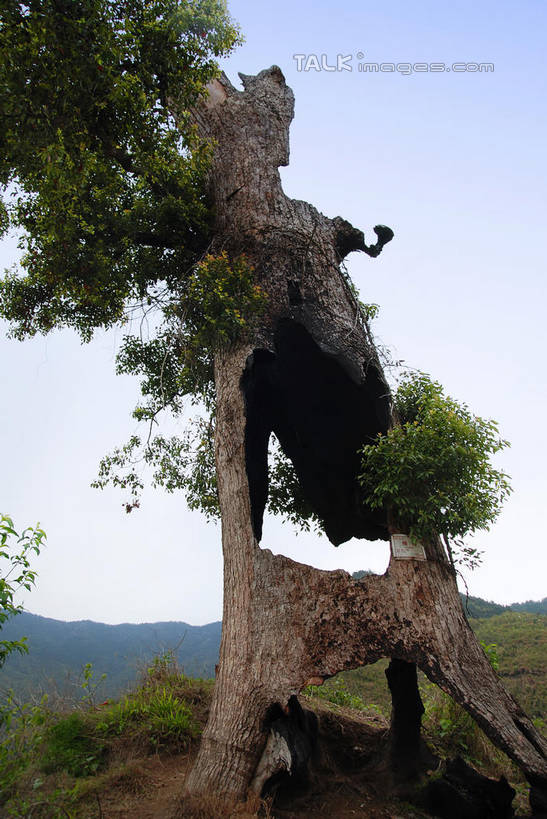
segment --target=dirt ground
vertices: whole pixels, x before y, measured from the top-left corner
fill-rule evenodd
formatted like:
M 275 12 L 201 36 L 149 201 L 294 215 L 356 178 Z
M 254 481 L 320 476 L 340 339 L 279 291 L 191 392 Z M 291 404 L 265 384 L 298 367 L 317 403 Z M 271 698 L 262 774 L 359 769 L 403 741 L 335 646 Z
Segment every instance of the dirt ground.
M 383 717 L 368 714 L 362 717 L 352 711 L 313 704 L 319 716 L 322 752 L 314 767 L 312 779 L 307 787 L 277 793 L 274 805 L 269 801 L 261 806 L 259 815 L 272 819 L 319 819 L 324 816 L 345 819 L 361 816 L 370 819 L 420 819 L 426 815 L 400 801 L 386 798 L 386 781 L 379 763 L 389 727 Z M 240 806 L 231 812 L 216 811 L 213 804 L 203 806 L 199 812 L 191 811 L 181 798 L 185 779 L 196 750 L 189 753 L 167 757 L 155 756 L 136 761 L 118 779 L 114 779 L 88 806 L 89 819 L 177 819 L 182 816 L 207 817 L 225 816 L 240 819 L 256 816 L 255 805 Z

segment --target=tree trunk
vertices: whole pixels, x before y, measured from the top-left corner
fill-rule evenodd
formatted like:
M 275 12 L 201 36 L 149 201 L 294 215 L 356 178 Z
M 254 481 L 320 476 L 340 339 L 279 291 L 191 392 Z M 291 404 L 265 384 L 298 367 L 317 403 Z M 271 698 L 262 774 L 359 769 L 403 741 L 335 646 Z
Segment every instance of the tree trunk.
M 390 425 L 389 393 L 374 345 L 349 283 L 340 271 L 340 262 L 353 249 L 376 256 L 391 233 L 379 227 L 377 245 L 367 247 L 363 234 L 341 218 L 329 219 L 305 202 L 290 200 L 282 190 L 277 166 L 288 163 L 288 128 L 293 115 L 293 95 L 275 66 L 254 77 L 242 76 L 245 91 L 236 91 L 225 76 L 213 84 L 208 102 L 194 114 L 201 133 L 215 142 L 211 187 L 216 216 L 214 250 L 226 249 L 232 256 L 245 251 L 268 298 L 268 318 L 250 339 L 218 354 L 215 363 L 217 399 L 216 454 L 224 559 L 224 610 L 220 661 L 210 717 L 195 764 L 187 781 L 187 793 L 244 798 L 267 738 L 263 726 L 267 710 L 273 703 L 285 704 L 306 685 L 386 656 L 417 665 L 473 716 L 490 738 L 520 765 L 530 781 L 539 787 L 547 785 L 546 744 L 521 709 L 503 688 L 465 619 L 453 571 L 439 542 L 427 545 L 427 560 L 391 558 L 387 573 L 354 581 L 345 571 L 323 572 L 259 548 L 267 484 L 267 443 L 273 431 L 294 466 L 305 496 L 322 521 L 328 538 L 336 545 L 352 537 L 390 539 L 386 515 L 367 509 L 358 498 L 359 448 Z
M 421 736 L 421 722 L 424 709 L 418 686 L 416 664 L 393 658 L 385 672 L 392 700 L 389 758 L 391 771 L 396 784 L 415 781 L 426 770 L 433 767 L 437 761 L 426 746 Z

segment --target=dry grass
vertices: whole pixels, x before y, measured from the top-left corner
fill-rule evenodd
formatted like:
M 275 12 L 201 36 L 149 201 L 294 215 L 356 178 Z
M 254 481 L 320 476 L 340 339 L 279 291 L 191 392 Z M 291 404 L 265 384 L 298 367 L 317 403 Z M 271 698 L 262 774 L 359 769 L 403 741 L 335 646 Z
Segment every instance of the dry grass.
M 243 802 L 226 797 L 222 798 L 217 796 L 185 797 L 181 799 L 172 818 L 185 817 L 185 819 L 222 819 L 253 819 L 257 817 L 264 819 L 270 819 L 274 816 L 271 811 L 271 800 L 264 800 L 255 795 L 249 795 L 247 799 Z

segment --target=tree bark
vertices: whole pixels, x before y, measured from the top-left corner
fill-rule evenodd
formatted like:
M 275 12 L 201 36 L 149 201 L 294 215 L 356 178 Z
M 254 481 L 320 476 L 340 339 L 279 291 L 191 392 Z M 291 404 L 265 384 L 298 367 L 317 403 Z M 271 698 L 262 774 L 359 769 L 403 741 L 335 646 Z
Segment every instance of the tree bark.
M 288 128 L 293 115 L 293 96 L 277 66 L 252 77 L 241 75 L 245 91 L 236 91 L 225 76 L 213 83 L 208 102 L 193 114 L 202 134 L 215 142 L 210 191 L 216 214 L 214 249 L 246 254 L 268 296 L 268 317 L 250 338 L 216 356 L 215 369 L 217 398 L 216 455 L 224 560 L 224 609 L 220 662 L 210 715 L 197 760 L 187 780 L 187 793 L 243 798 L 256 770 L 266 738 L 263 722 L 273 703 L 284 705 L 309 682 L 319 682 L 341 671 L 371 663 L 384 656 L 417 665 L 467 710 L 495 743 L 519 764 L 530 781 L 539 788 L 547 785 L 546 744 L 522 710 L 502 686 L 466 621 L 453 572 L 440 543 L 427 544 L 427 560 L 391 558 L 387 573 L 354 581 L 345 571 L 324 572 L 259 548 L 267 484 L 267 442 L 272 431 L 293 463 L 305 495 L 323 523 L 327 535 L 335 545 L 354 536 L 389 539 L 388 516 L 365 508 L 358 497 L 359 447 L 390 425 L 389 392 L 374 344 L 350 286 L 338 265 L 351 250 L 362 250 L 375 257 L 390 234 L 379 228 L 377 243 L 369 248 L 362 233 L 339 217 L 330 220 L 307 203 L 288 199 L 282 190 L 277 166 L 288 164 Z

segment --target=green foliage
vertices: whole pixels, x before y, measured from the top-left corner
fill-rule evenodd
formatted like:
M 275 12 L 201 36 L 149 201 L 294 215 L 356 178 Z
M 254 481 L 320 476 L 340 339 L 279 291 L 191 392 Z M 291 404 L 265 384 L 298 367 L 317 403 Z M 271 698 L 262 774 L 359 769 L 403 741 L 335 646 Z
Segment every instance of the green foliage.
M 82 673 L 82 680 L 81 684 L 82 696 L 82 702 L 90 706 L 95 705 L 95 699 L 97 690 L 107 677 L 106 673 L 104 673 L 96 680 L 92 663 L 86 663 L 83 668 Z
M 343 676 L 339 675 L 319 686 L 315 686 L 311 685 L 304 688 L 302 692 L 305 696 L 318 698 L 333 704 L 361 711 L 373 711 L 380 714 L 380 710 L 375 704 L 368 704 L 357 694 L 351 693 Z
M 424 732 L 429 742 L 438 753 L 445 757 L 451 757 L 459 755 L 471 762 L 476 762 L 484 757 L 488 743 L 487 739 L 470 715 L 460 706 L 436 686 L 427 681 L 420 684 L 421 694 L 425 709 L 425 713 L 422 721 Z
M 98 733 L 107 737 L 126 736 L 129 741 L 140 741 L 150 752 L 167 749 L 176 750 L 183 750 L 192 739 L 198 736 L 200 729 L 193 716 L 188 704 L 178 699 L 173 692 L 164 687 L 155 687 L 152 692 L 145 688 L 136 694 L 128 696 L 115 705 L 107 709 L 97 727 Z
M 481 639 L 480 643 L 488 660 L 489 660 L 490 664 L 495 671 L 499 671 L 499 666 L 498 647 L 496 643 L 487 643 Z
M 93 775 L 105 764 L 106 745 L 94 736 L 91 722 L 83 713 L 73 712 L 49 727 L 45 735 L 41 763 L 41 769 L 47 774 L 63 770 L 75 777 L 81 777 Z
M 6 194 L 0 208 L 0 233 L 10 225 L 22 232 L 22 272 L 10 271 L 0 283 L 0 315 L 12 323 L 12 334 L 19 338 L 71 325 L 88 341 L 95 328 L 123 324 L 140 313 L 155 329 L 150 337 L 126 335 L 117 362 L 117 372 L 140 375 L 143 400 L 133 416 L 148 426 L 147 435 L 136 435 L 102 461 L 96 487 L 111 483 L 129 490 L 128 512 L 137 506 L 142 484 L 138 463 L 154 467 L 154 484 L 184 491 L 190 506 L 215 516 L 218 506 L 211 444 L 214 421 L 213 361 L 215 352 L 246 334 L 264 308 L 265 299 L 244 256 L 203 255 L 211 239 L 211 215 L 205 190 L 211 147 L 199 140 L 189 112 L 206 93 L 206 84 L 220 72 L 215 58 L 228 54 L 240 41 L 222 0 L 45 0 L 22 3 L 9 1 L 0 8 L 0 104 L 4 117 L 0 145 L 0 191 Z M 179 416 L 186 402 L 204 402 L 210 420 L 199 420 L 180 438 L 152 437 L 153 426 L 163 410 Z
M 2 238 L 7 231 L 9 227 L 9 216 L 8 211 L 4 203 L 0 199 L 0 238 Z
M 21 588 L 30 591 L 36 580 L 36 572 L 31 569 L 30 558 L 33 554 L 39 555 L 43 540 L 47 537 L 38 524 L 35 528 L 27 527 L 20 536 L 14 528 L 13 521 L 8 515 L 0 514 L 0 559 L 3 563 L 0 579 L 0 627 L 9 617 L 22 611 L 22 605 L 15 604 L 14 597 Z M 0 669 L 9 654 L 15 651 L 22 653 L 29 653 L 25 638 L 18 640 L 0 640 Z
M 177 298 L 164 307 L 164 323 L 156 337 L 148 341 L 132 336 L 125 337 L 117 362 L 117 372 L 141 375 L 141 391 L 145 401 L 134 411 L 134 418 L 149 425 L 146 440 L 135 434 L 124 447 L 118 448 L 102 460 L 98 478 L 93 485 L 101 489 L 109 483 L 130 491 L 131 500 L 126 506 L 127 512 L 136 506 L 143 486 L 139 464 L 153 467 L 153 484 L 169 491 L 183 490 L 190 508 L 202 510 L 208 518 L 218 516 L 218 504 L 213 444 L 215 403 L 213 373 L 214 354 L 245 336 L 256 323 L 266 307 L 265 294 L 255 282 L 253 269 L 242 255 L 231 260 L 224 251 L 219 256 L 207 255 L 192 271 Z M 167 410 L 175 417 L 183 411 L 185 397 L 193 402 L 201 400 L 208 411 L 208 417 L 195 417 L 182 437 L 151 436 L 152 426 L 161 412 Z
M 269 452 L 269 481 L 267 509 L 272 514 L 281 515 L 298 529 L 302 531 L 308 531 L 312 530 L 317 534 L 322 534 L 321 522 L 309 504 L 305 497 L 292 462 L 284 454 L 279 444 L 275 441 Z
M 9 690 L 3 699 L 0 709 L 0 806 L 13 794 L 16 789 L 17 783 L 27 768 L 31 763 L 42 743 L 44 729 L 48 721 L 47 696 L 43 697 L 39 704 L 19 703 L 16 699 L 13 691 Z
M 362 314 L 366 322 L 372 321 L 379 315 L 380 309 L 379 305 L 375 303 L 366 303 L 359 301 L 359 306 Z
M 110 326 L 123 318 L 127 301 L 153 294 L 159 281 L 176 290 L 187 269 L 201 254 L 209 236 L 209 213 L 203 188 L 210 150 L 199 141 L 186 113 L 219 70 L 214 58 L 229 53 L 239 38 L 221 0 L 151 0 L 33 0 L 27 4 L 6 0 L 0 11 L 0 107 L 4 115 L 0 140 L 0 189 L 8 193 L 1 210 L 0 227 L 5 229 L 8 216 L 12 226 L 25 232 L 22 240 L 24 277 L 9 273 L 0 288 L 0 313 L 14 324 L 14 336 L 22 337 L 63 325 L 74 326 L 86 340 L 97 326 Z
M 22 271 L 8 272 L 0 285 L 0 314 L 11 322 L 13 336 L 21 338 L 62 326 L 73 327 L 88 341 L 95 328 L 123 324 L 140 313 L 155 328 L 149 337 L 126 335 L 117 360 L 117 372 L 139 375 L 143 399 L 133 416 L 148 427 L 103 459 L 95 486 L 117 485 L 130 493 L 125 505 L 128 512 L 138 506 L 143 483 L 142 466 L 153 468 L 153 485 L 184 492 L 190 508 L 199 508 L 210 518 L 218 515 L 213 447 L 215 401 L 213 370 L 214 353 L 245 335 L 265 310 L 265 297 L 245 256 L 229 259 L 226 253 L 203 255 L 210 242 L 211 215 L 205 195 L 211 148 L 200 141 L 188 114 L 219 70 L 215 58 L 228 54 L 240 40 L 222 0 L 45 0 L 22 3 L 9 1 L 0 9 L 0 103 L 4 116 L 0 145 L 0 191 L 6 194 L 0 208 L 0 233 L 10 225 L 22 232 Z M 159 415 L 165 411 L 179 417 L 188 402 L 205 404 L 206 417 L 198 417 L 180 438 L 153 434 Z M 272 505 L 277 510 L 295 483 L 287 463 L 276 459 Z M 313 517 L 298 493 L 289 510 L 289 518 L 308 522 Z
M 461 538 L 480 529 L 488 529 L 499 513 L 503 502 L 511 491 L 507 475 L 492 466 L 489 457 L 509 445 L 499 436 L 496 422 L 472 415 L 466 405 L 444 395 L 441 385 L 421 373 L 402 380 L 394 399 L 398 424 L 362 449 L 362 473 L 360 477 L 364 502 L 372 507 L 390 510 L 401 530 L 409 533 L 412 538 L 427 541 L 440 534 L 460 547 L 460 559 L 472 566 L 479 559 L 477 550 L 463 545 Z

